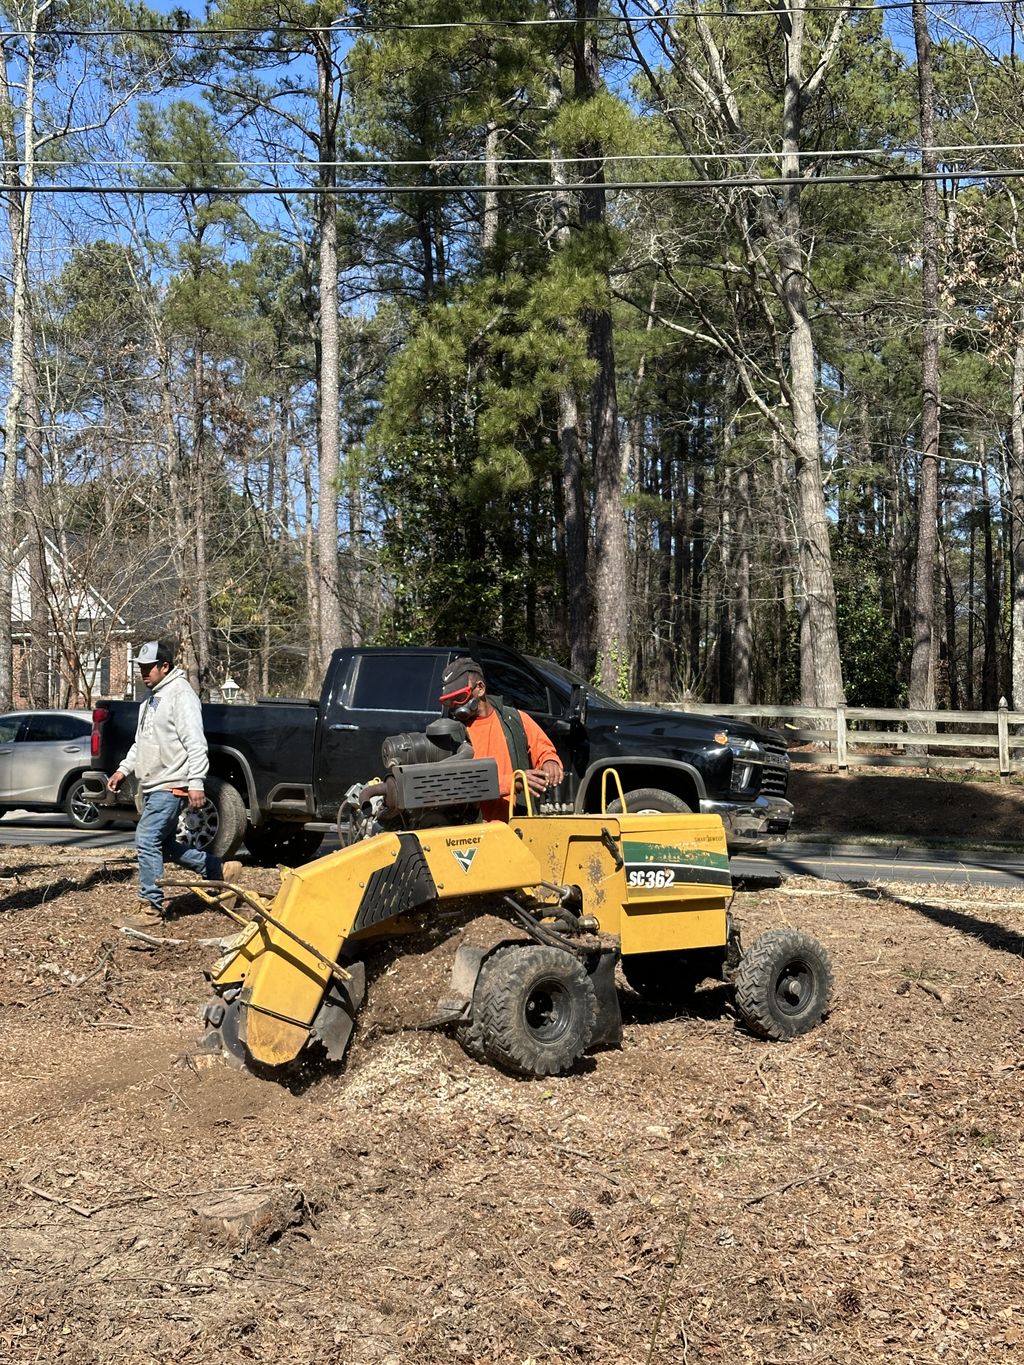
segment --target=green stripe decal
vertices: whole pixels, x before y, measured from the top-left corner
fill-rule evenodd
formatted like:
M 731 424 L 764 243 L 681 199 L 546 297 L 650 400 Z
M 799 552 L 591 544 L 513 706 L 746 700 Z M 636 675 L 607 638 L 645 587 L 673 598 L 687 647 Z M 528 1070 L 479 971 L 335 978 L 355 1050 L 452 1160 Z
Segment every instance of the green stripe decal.
M 727 853 L 705 849 L 623 840 L 624 861 L 629 866 L 656 865 L 681 867 L 729 873 L 729 861 Z

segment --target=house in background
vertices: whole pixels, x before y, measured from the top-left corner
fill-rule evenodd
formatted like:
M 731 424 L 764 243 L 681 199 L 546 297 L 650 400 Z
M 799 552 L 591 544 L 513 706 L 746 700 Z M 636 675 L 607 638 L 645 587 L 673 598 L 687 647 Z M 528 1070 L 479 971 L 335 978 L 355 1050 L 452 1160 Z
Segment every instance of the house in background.
M 13 564 L 12 636 L 14 669 L 14 702 L 15 708 L 48 706 L 67 708 L 89 707 L 101 696 L 123 697 L 133 695 L 133 670 L 130 662 L 134 635 L 123 612 L 109 600 L 113 583 L 104 584 L 104 591 L 72 562 L 72 551 L 64 552 L 51 537 L 44 538 L 47 587 L 45 615 L 47 625 L 46 654 L 47 696 L 31 697 L 30 653 L 32 646 L 32 593 L 28 539 L 16 549 Z M 79 564 L 84 566 L 89 556 L 83 556 Z

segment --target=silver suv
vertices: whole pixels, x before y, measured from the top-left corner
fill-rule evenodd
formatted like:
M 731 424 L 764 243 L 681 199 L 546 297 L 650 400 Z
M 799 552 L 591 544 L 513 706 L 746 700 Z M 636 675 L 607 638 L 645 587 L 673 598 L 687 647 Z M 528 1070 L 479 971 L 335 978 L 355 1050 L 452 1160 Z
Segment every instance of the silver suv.
M 0 817 L 12 808 L 39 811 L 62 811 L 74 826 L 83 830 L 94 830 L 106 824 L 109 818 L 97 805 L 82 799 L 82 774 L 91 764 L 90 739 L 92 725 L 91 712 L 83 710 L 45 710 L 0 713 Z

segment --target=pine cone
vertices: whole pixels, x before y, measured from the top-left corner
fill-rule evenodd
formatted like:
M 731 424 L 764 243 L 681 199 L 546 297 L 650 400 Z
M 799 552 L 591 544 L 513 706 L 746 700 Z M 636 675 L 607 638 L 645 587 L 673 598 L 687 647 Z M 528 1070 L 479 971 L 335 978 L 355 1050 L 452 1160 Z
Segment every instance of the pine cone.
M 837 1298 L 837 1304 L 840 1311 L 850 1317 L 856 1316 L 862 1311 L 863 1305 L 862 1296 L 856 1288 L 846 1287 L 839 1291 Z
M 590 1211 L 582 1207 L 574 1207 L 569 1211 L 568 1218 L 569 1223 L 574 1227 L 581 1230 L 594 1228 L 594 1219 Z

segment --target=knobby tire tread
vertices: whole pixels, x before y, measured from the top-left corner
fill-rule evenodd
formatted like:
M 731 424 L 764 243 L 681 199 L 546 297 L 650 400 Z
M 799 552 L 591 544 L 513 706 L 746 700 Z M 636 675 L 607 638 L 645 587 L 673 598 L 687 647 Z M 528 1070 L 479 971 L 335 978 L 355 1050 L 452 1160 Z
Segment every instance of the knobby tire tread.
M 474 1017 L 487 1058 L 503 1069 L 520 1076 L 544 1076 L 567 1073 L 588 1048 L 596 1021 L 597 1007 L 594 985 L 580 960 L 559 948 L 537 945 L 525 947 L 513 946 L 498 950 L 484 965 L 474 1002 Z M 564 1034 L 552 1043 L 539 1043 L 520 1024 L 521 1007 L 515 1000 L 530 990 L 530 981 L 554 975 L 560 977 L 574 1005 L 572 1022 Z
M 831 961 L 823 946 L 810 936 L 796 930 L 769 930 L 761 935 L 744 953 L 735 980 L 735 1002 L 743 1023 L 755 1036 L 772 1041 L 784 1041 L 801 1035 L 815 1026 L 828 1010 L 833 984 Z M 811 967 L 814 978 L 814 991 L 808 1007 L 798 1018 L 798 1028 L 788 1027 L 772 1013 L 770 998 L 772 979 L 783 961 L 795 958 L 804 959 Z

